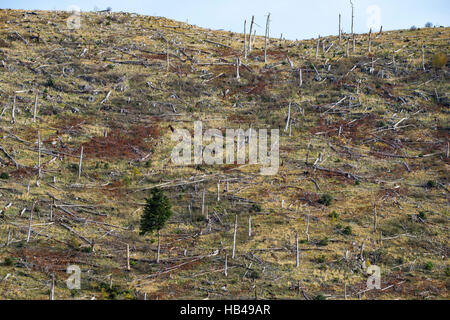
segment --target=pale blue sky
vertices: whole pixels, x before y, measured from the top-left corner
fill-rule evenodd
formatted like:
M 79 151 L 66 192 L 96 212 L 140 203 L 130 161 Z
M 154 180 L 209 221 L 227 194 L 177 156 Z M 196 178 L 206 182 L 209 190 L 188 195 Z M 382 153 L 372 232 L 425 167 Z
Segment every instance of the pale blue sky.
M 0 0 L 0 8 L 24 9 L 65 10 L 74 5 L 78 7 L 83 11 L 91 11 L 96 7 L 103 9 L 109 6 L 115 11 L 135 12 L 140 14 L 161 16 L 197 25 L 205 28 L 230 30 L 236 32 L 243 32 L 243 22 L 246 18 L 248 22 L 247 29 L 252 15 L 255 15 L 255 20 L 258 25 L 256 29 L 258 34 L 264 34 L 265 17 L 269 11 L 271 15 L 271 36 L 279 37 L 282 32 L 284 37 L 294 40 L 311 38 L 320 35 L 332 35 L 338 33 L 338 14 L 342 13 L 342 29 L 346 32 L 350 32 L 351 20 L 351 10 L 349 0 L 215 0 L 149 0 L 145 1 L 129 0 L 31 0 Z M 354 0 L 355 8 L 355 32 L 362 33 L 368 31 L 370 25 L 377 27 L 380 22 L 384 30 L 405 29 L 415 25 L 422 28 L 427 21 L 437 25 L 449 26 L 450 17 L 450 0 Z

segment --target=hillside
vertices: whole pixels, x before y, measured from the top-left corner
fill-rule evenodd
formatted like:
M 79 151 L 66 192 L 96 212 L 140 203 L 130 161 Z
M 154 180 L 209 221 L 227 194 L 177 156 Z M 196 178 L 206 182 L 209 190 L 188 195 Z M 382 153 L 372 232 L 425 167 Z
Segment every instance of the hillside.
M 54 299 L 200 299 L 448 299 L 450 269 L 447 258 L 449 251 L 449 66 L 447 62 L 450 28 L 432 28 L 371 33 L 370 53 L 367 34 L 356 35 L 354 51 L 346 33 L 340 42 L 337 36 L 300 41 L 270 39 L 264 63 L 264 37 L 257 36 L 247 59 L 243 58 L 244 34 L 210 30 L 166 19 L 125 13 L 81 13 L 81 29 L 67 29 L 68 12 L 0 10 L 0 210 L 0 281 L 0 299 L 48 299 L 54 274 Z M 238 164 L 177 166 L 171 161 L 172 129 L 186 129 L 194 133 L 194 121 L 202 121 L 204 130 L 214 128 L 224 133 L 227 128 L 280 129 L 280 163 L 277 175 L 260 175 L 260 165 Z M 171 201 L 174 214 L 160 234 L 160 260 L 157 264 L 158 239 L 156 235 L 139 236 L 139 224 L 146 198 L 153 187 L 162 188 Z M 367 267 L 373 264 L 381 268 L 381 290 L 366 291 Z M 81 267 L 81 290 L 69 290 L 66 285 L 68 264 Z M 235 217 L 237 222 L 235 255 L 232 259 Z M 237 80 L 236 58 L 242 60 Z M 81 149 L 84 157 L 79 171 Z M 130 259 L 127 271 L 127 245 Z

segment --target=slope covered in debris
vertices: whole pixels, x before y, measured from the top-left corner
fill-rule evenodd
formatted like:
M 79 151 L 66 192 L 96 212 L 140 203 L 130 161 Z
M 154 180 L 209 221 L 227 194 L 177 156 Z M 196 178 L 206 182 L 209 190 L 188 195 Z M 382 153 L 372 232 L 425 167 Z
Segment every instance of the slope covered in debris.
M 380 299 L 425 299 L 448 298 L 448 277 L 449 117 L 448 28 L 431 28 L 356 35 L 355 49 L 348 34 L 301 41 L 270 39 L 264 61 L 265 37 L 257 36 L 245 59 L 243 34 L 209 30 L 163 18 L 121 13 L 81 13 L 80 29 L 67 29 L 68 12 L 0 10 L 0 217 L 0 299 L 47 299 L 54 274 L 54 299 L 144 299 L 204 299 L 256 298 L 261 299 Z M 261 176 L 258 165 L 240 164 L 175 166 L 171 160 L 173 128 L 194 131 L 194 121 L 202 121 L 204 128 L 280 129 L 280 166 L 277 176 Z M 139 236 L 139 222 L 146 196 L 155 185 L 165 190 L 173 205 L 174 215 L 161 233 L 160 262 L 156 263 L 157 235 Z M 81 290 L 68 290 L 65 281 L 69 264 L 81 267 Z M 367 291 L 367 266 L 381 267 L 381 290 Z M 231 257 L 237 220 L 235 258 Z

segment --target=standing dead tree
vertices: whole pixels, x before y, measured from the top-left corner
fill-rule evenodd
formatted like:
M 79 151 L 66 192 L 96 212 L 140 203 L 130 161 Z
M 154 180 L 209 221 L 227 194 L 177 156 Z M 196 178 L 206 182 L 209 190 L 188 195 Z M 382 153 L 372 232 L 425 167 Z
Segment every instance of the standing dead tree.
M 79 160 L 78 173 L 78 179 L 82 178 L 81 177 L 82 169 L 83 153 L 83 146 L 81 146 L 80 156 Z
M 247 44 L 246 29 L 246 19 L 244 22 L 244 59 L 247 59 Z
M 267 50 L 269 34 L 270 13 L 268 13 L 266 24 L 265 39 L 264 57 L 264 61 L 266 64 L 267 60 Z
M 37 112 L 38 95 L 38 92 L 36 89 L 35 98 L 33 113 L 33 120 L 34 124 L 36 122 Z
M 233 236 L 233 240 L 232 255 L 232 259 L 235 259 L 236 247 L 236 240 L 237 232 L 238 218 L 236 213 L 235 218 L 234 231 Z
M 319 34 L 318 40 L 317 38 L 316 49 L 315 57 L 317 60 L 319 51 L 320 40 L 321 38 Z
M 355 52 L 355 43 L 354 26 L 354 5 L 352 0 L 350 0 L 351 8 L 352 11 L 351 16 L 351 30 L 353 45 L 353 52 Z
M 14 124 L 15 124 L 15 116 L 16 100 L 16 95 L 14 95 L 13 99 L 13 103 L 11 115 L 11 123 Z
M 252 16 L 252 17 L 249 33 L 249 38 L 248 49 L 248 53 L 250 53 L 252 48 L 252 33 L 254 21 L 254 16 Z
M 296 266 L 298 269 L 299 265 L 299 252 L 298 237 L 298 233 L 296 233 L 295 242 L 296 240 Z
M 38 178 L 39 180 L 42 176 L 41 167 L 41 142 L 40 131 L 38 131 L 38 161 L 37 167 L 38 165 Z
M 425 47 L 426 46 L 422 45 L 422 67 L 423 71 L 426 71 L 425 64 Z
M 371 27 L 369 32 L 368 39 L 368 52 L 371 53 L 371 41 L 372 29 Z

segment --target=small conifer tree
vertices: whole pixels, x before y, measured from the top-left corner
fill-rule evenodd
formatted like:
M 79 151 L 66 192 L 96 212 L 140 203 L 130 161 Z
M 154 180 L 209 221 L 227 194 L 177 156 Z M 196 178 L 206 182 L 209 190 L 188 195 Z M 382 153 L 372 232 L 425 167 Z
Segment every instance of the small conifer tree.
M 163 227 L 172 214 L 170 201 L 161 189 L 156 188 L 151 190 L 151 198 L 146 198 L 146 203 L 143 214 L 141 218 L 140 225 L 140 235 L 144 235 L 148 233 L 152 233 L 156 231 L 160 231 Z

